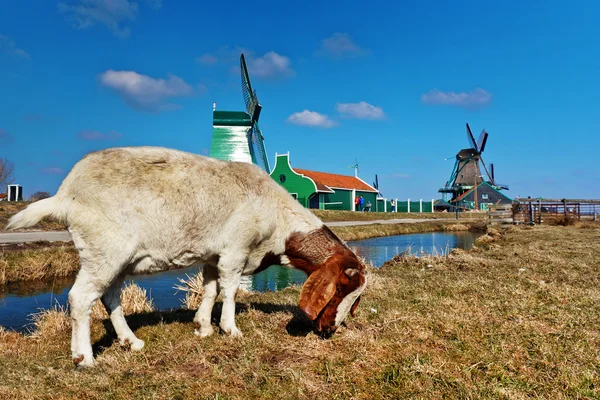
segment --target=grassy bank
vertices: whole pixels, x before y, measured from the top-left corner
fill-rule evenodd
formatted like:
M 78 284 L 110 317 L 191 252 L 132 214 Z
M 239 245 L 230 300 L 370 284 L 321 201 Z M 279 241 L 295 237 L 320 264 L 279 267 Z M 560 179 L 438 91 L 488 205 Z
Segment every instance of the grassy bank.
M 79 256 L 73 244 L 41 242 L 32 242 L 34 243 L 11 244 L 0 245 L 0 286 L 12 283 L 28 281 L 45 281 L 74 276 L 79 268 Z
M 447 222 L 437 222 L 432 220 L 431 222 L 395 224 L 378 224 L 354 226 L 333 226 L 331 228 L 338 236 L 346 241 L 359 240 L 378 237 L 417 233 L 436 232 L 478 231 L 483 232 L 487 229 L 484 222 L 475 220 L 471 221 Z
M 218 335 L 201 340 L 193 335 L 193 311 L 185 309 L 169 312 L 155 312 L 148 308 L 127 318 L 135 331 L 147 344 L 141 352 L 131 353 L 113 342 L 114 334 L 107 332 L 101 316 L 96 316 L 91 329 L 97 350 L 98 368 L 74 374 L 69 352 L 71 330 L 65 313 L 59 310 L 42 315 L 32 336 L 0 331 L 0 398 L 211 398 L 245 399 L 250 398 L 348 398 L 365 399 L 392 398 L 491 398 L 510 399 L 533 398 L 599 398 L 600 366 L 600 278 L 599 274 L 600 230 L 596 224 L 563 227 L 511 228 L 505 231 L 490 230 L 472 251 L 453 250 L 448 256 L 418 258 L 399 256 L 378 270 L 369 269 L 369 282 L 357 316 L 327 341 L 314 334 L 296 306 L 300 288 L 294 287 L 275 293 L 240 293 L 237 321 L 245 336 L 241 340 Z M 213 318 L 216 324 L 221 306 L 218 302 Z
M 379 220 L 402 219 L 449 219 L 447 218 L 453 219 L 457 216 L 453 213 L 445 213 L 441 212 L 429 213 L 395 213 L 373 212 L 357 212 L 347 211 L 325 210 L 310 210 L 324 222 L 345 221 L 364 221 Z M 487 213 L 481 212 L 464 212 L 459 214 L 459 221 L 464 220 L 482 220 L 487 218 Z

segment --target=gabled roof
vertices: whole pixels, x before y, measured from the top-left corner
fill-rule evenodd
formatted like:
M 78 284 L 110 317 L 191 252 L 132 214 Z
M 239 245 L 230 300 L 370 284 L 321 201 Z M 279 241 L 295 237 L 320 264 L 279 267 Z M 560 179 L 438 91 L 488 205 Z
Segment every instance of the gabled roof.
M 341 175 L 293 168 L 295 171 L 312 179 L 317 186 L 318 191 L 323 191 L 330 192 L 332 188 L 353 190 L 352 189 L 369 192 L 377 193 L 378 191 L 358 178 L 353 176 Z
M 454 200 L 453 202 L 457 203 L 463 199 L 475 190 L 475 188 L 478 188 L 484 185 L 488 186 L 489 187 L 498 193 L 502 196 L 509 200 L 511 200 L 509 197 L 502 193 L 498 190 L 491 186 L 488 182 L 484 181 L 478 185 L 472 188 L 465 192 Z

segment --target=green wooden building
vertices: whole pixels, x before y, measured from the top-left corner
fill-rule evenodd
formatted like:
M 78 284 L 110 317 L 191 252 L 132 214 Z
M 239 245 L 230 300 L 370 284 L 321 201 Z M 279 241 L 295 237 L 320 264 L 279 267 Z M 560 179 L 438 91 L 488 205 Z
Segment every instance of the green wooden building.
M 290 161 L 289 153 L 285 154 L 276 154 L 274 167 L 271 173 L 271 177 L 282 186 L 303 205 L 308 208 L 342 210 L 355 210 L 354 199 L 361 196 L 365 199 L 364 204 L 371 203 L 371 211 L 384 211 L 384 209 L 378 210 L 378 206 L 384 207 L 381 201 L 377 201 L 377 190 L 356 176 L 350 176 L 292 168 Z

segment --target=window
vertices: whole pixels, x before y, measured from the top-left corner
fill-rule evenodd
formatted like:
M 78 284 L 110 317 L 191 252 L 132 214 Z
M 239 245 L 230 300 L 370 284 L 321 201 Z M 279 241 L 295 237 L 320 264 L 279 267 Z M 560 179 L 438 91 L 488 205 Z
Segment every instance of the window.
M 482 199 L 487 200 L 488 198 L 488 194 L 482 194 Z
M 286 180 L 286 176 L 283 174 L 282 173 L 279 177 L 279 181 L 282 183 L 284 183 Z
M 295 199 L 297 200 L 298 198 L 298 194 L 296 193 L 291 193 L 291 196 Z

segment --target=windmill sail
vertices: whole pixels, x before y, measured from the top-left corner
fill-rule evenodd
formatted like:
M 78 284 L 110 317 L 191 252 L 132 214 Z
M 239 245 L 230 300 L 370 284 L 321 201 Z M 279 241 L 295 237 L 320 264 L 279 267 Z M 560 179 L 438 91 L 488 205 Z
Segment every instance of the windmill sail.
M 244 54 L 241 54 L 240 59 L 241 80 L 242 86 L 242 92 L 247 111 L 251 118 L 251 128 L 248 134 L 248 141 L 252 158 L 252 162 L 260 166 L 270 174 L 270 168 L 264 142 L 264 138 L 261 131 L 258 126 L 258 121 L 262 108 L 262 106 L 259 101 L 255 90 L 253 90 L 250 80 Z

